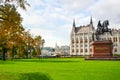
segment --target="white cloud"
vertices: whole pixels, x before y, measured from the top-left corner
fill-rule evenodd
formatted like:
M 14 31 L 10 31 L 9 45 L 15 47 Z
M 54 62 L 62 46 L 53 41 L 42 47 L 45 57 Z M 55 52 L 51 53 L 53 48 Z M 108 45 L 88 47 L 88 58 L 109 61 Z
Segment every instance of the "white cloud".
M 28 4 L 29 2 L 31 5 L 31 7 L 26 8 L 28 9 L 27 12 L 24 12 L 20 10 L 19 11 L 24 19 L 23 24 L 25 27 L 30 28 L 32 33 L 36 35 L 41 35 L 46 41 L 45 45 L 48 46 L 54 46 L 56 42 L 57 43 L 60 45 L 69 45 L 70 36 L 70 32 L 72 28 L 72 22 L 73 18 L 75 18 L 77 27 L 78 26 L 83 25 L 85 25 L 89 24 L 90 20 L 89 22 L 91 15 L 93 18 L 94 26 L 96 26 L 98 21 L 99 20 L 103 21 L 106 19 L 108 19 L 110 22 L 110 26 L 118 26 L 120 25 L 120 21 L 119 16 L 120 18 L 120 12 L 119 8 L 120 2 L 119 0 L 87 0 L 89 1 L 83 0 L 34 0 L 34 3 L 33 0 L 28 0 Z
M 54 36 L 54 31 L 48 30 L 37 28 L 32 28 L 30 31 L 31 34 L 33 34 L 33 36 L 39 35 L 42 36 L 43 39 L 45 39 L 45 46 L 49 46 L 47 45 L 52 46 L 54 46 L 49 44 L 53 44 L 54 41 L 52 40 L 56 39 L 52 36 Z
M 112 26 L 112 24 L 116 24 L 120 23 L 120 18 L 119 20 L 120 12 L 119 8 L 120 2 L 119 0 L 113 0 L 115 1 L 111 0 L 99 0 L 98 3 L 92 6 L 88 9 L 96 19 L 99 19 L 97 20 L 101 19 L 102 21 L 108 19 L 110 22 Z
M 32 36 L 41 35 L 44 40 L 45 38 L 45 46 L 49 46 L 54 47 L 56 42 L 57 43 L 61 46 L 64 45 L 69 45 L 68 39 L 65 39 L 66 37 L 63 38 L 62 36 L 67 35 L 68 36 L 70 35 L 68 33 L 64 34 L 66 33 L 63 31 L 57 32 L 59 31 L 52 30 L 48 30 L 36 28 L 34 28 L 30 30 L 30 33 L 34 35 Z M 56 35 L 57 33 L 58 35 L 59 36 Z M 57 36 L 57 37 L 56 38 L 56 36 Z
M 87 0 L 89 1 L 81 0 L 73 0 L 75 1 L 71 0 L 62 0 L 59 2 L 63 3 L 65 9 L 66 8 L 68 10 L 73 10 L 73 11 L 78 9 L 83 9 L 88 7 L 96 0 Z M 72 12 L 72 11 L 71 11 L 71 12 Z

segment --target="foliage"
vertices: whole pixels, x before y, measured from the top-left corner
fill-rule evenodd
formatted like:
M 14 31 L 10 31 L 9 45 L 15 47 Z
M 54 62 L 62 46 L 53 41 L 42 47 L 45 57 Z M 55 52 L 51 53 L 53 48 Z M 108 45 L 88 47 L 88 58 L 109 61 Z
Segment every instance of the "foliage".
M 21 16 L 17 11 L 15 5 L 9 4 L 7 3 L 3 5 L 0 5 L 0 50 L 1 48 L 0 52 L 0 56 L 1 55 L 3 56 L 3 60 L 7 59 L 6 58 L 6 56 L 11 59 L 16 58 L 28 58 L 34 56 L 40 55 L 41 49 L 40 51 L 40 46 L 43 46 L 44 42 L 44 40 L 40 37 L 42 36 L 35 36 L 35 38 L 31 36 L 30 32 L 29 31 L 25 31 L 25 29 L 22 25 L 22 20 L 23 20 Z
M 28 4 L 26 0 L 0 0 L 0 4 L 4 4 L 9 3 L 13 4 L 16 8 L 19 7 L 24 10 L 26 10 L 26 5 L 29 6 L 30 6 L 29 2 Z

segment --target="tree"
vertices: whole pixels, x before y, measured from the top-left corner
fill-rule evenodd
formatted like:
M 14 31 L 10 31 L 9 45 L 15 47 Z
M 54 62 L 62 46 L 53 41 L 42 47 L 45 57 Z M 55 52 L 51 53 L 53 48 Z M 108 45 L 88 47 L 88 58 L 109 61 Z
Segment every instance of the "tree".
M 45 42 L 44 39 L 41 38 L 41 36 L 35 36 L 34 41 L 34 47 L 37 55 L 38 57 L 41 53 L 41 49 L 43 46 Z
M 24 29 L 22 25 L 21 26 L 22 19 L 20 15 L 17 11 L 14 5 L 6 4 L 4 5 L 0 5 L 0 30 L 1 34 L 0 35 L 0 39 L 1 43 L 0 44 L 2 48 L 3 54 L 3 60 L 5 60 L 5 53 L 6 53 L 8 48 L 12 48 L 16 43 L 15 40 L 16 42 L 16 37 L 19 37 L 16 35 L 19 35 Z
M 8 57 L 9 55 L 12 58 L 17 55 L 20 59 L 20 57 L 24 57 L 28 58 L 29 54 L 33 51 L 36 53 L 33 55 L 40 55 L 41 53 L 41 47 L 43 47 L 45 41 L 41 37 L 41 36 L 32 37 L 30 33 L 25 31 L 25 30 L 21 23 L 22 23 L 22 19 L 23 20 L 21 16 L 17 11 L 16 9 L 19 7 L 25 10 L 26 10 L 26 5 L 30 5 L 25 1 L 27 0 L 0 0 L 0 50 L 2 50 L 3 60 L 6 60 L 6 52 Z
M 30 54 L 32 50 L 33 46 L 33 39 L 29 31 L 25 32 L 24 31 L 24 36 L 22 40 L 24 41 L 24 47 L 25 53 L 24 53 L 26 58 L 27 58 L 32 55 Z
M 28 4 L 26 0 L 1 0 L 0 3 L 1 4 L 11 3 L 12 4 L 15 6 L 17 7 L 15 8 L 19 7 L 24 10 L 26 10 L 26 5 L 29 6 L 30 6 L 29 2 Z

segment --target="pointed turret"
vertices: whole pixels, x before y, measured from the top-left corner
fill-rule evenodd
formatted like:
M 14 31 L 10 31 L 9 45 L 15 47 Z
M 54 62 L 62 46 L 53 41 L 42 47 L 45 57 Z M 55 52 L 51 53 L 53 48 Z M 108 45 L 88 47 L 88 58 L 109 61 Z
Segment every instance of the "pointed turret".
M 76 27 L 75 23 L 75 19 L 73 19 L 73 27 Z
M 76 32 L 75 28 L 76 29 L 75 19 L 73 19 L 73 24 L 72 29 L 72 33 L 75 33 Z
M 90 19 L 90 24 L 92 24 L 93 26 L 92 16 Z
M 93 24 L 92 17 L 91 15 L 90 21 L 90 25 L 92 25 L 92 31 L 94 29 Z

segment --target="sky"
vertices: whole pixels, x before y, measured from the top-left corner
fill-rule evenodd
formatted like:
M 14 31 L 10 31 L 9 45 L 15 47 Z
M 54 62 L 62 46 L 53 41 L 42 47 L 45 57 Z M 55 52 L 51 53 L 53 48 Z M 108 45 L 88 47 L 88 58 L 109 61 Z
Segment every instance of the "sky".
M 94 27 L 96 27 L 99 20 L 102 22 L 105 20 L 109 20 L 109 28 L 115 28 L 120 29 L 119 27 L 120 25 L 120 0 L 27 0 L 27 2 L 32 6 L 28 7 L 27 6 L 27 11 L 22 11 L 24 10 L 18 9 L 18 10 L 23 18 L 23 22 L 22 23 L 25 28 L 30 31 L 30 32 L 33 36 L 37 35 L 41 35 L 44 40 L 45 40 L 45 45 L 43 46 L 50 47 L 55 47 L 56 44 L 60 46 L 68 45 L 69 47 L 70 43 L 70 34 L 72 29 L 73 19 L 75 19 L 76 25 L 77 26 L 90 24 L 90 17 L 92 17 Z

